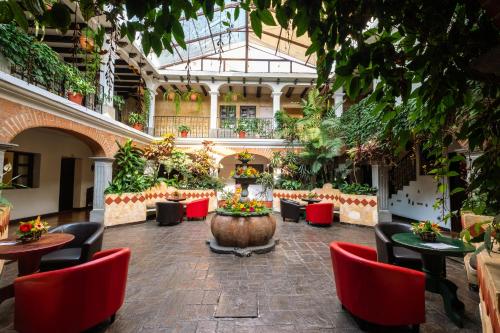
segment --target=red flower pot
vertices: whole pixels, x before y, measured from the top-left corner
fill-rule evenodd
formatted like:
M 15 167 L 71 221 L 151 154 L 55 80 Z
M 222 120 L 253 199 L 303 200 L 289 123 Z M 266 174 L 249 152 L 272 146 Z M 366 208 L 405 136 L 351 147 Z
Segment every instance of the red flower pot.
M 67 96 L 70 101 L 80 105 L 84 104 L 83 103 L 83 95 L 79 93 L 68 92 L 67 95 Z
M 245 138 L 246 136 L 246 132 L 242 131 L 240 131 L 239 134 L 239 138 Z
M 190 95 L 190 99 L 192 102 L 196 102 L 197 100 L 197 94 L 193 93 Z
M 182 138 L 186 138 L 188 135 L 188 131 L 181 131 L 181 136 Z
M 143 124 L 133 124 L 132 127 L 137 130 L 142 131 L 143 131 L 144 127 Z

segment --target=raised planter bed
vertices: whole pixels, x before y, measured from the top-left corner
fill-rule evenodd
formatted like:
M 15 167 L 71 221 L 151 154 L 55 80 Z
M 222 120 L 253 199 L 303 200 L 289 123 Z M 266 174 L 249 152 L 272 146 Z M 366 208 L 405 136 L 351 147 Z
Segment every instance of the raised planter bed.
M 378 213 L 377 196 L 347 194 L 341 193 L 340 202 L 340 222 L 355 224 L 369 226 L 375 226 L 378 222 Z

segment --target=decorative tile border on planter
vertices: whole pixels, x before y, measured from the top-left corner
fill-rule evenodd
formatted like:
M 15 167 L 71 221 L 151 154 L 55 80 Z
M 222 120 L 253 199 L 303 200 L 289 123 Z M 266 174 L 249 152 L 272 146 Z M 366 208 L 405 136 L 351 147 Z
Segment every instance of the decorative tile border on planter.
M 105 195 L 104 206 L 104 226 L 110 226 L 145 221 L 146 219 L 146 199 L 143 193 L 124 193 L 119 195 L 115 194 L 111 194 Z
M 277 189 L 273 190 L 273 210 L 280 213 L 280 199 L 282 198 L 294 200 L 303 203 L 306 203 L 300 200 L 306 197 L 311 192 L 315 193 L 319 196 L 316 198 L 321 199 L 321 202 L 329 202 L 333 203 L 335 208 L 338 208 L 340 204 L 341 193 L 338 189 L 334 189 L 331 184 L 326 184 L 321 188 L 317 188 L 311 191 L 299 190 L 279 190 Z
M 213 190 L 197 190 L 177 189 L 173 187 L 169 187 L 162 183 L 144 192 L 146 203 L 148 207 L 154 207 L 155 203 L 159 201 L 165 201 L 168 197 L 173 197 L 175 192 L 176 192 L 182 197 L 187 199 L 181 203 L 187 203 L 197 199 L 208 198 L 209 200 L 209 211 L 214 211 L 218 206 L 218 202 L 216 192 Z
M 187 199 L 181 203 L 187 203 L 194 200 L 205 198 L 209 198 L 209 211 L 214 211 L 217 207 L 217 196 L 215 190 L 178 190 L 173 187 L 168 187 L 163 183 L 140 193 L 124 193 L 120 195 L 112 194 L 105 196 L 104 225 L 109 226 L 146 221 L 146 213 L 148 207 L 154 207 L 156 202 L 161 201 L 165 201 L 168 197 L 173 197 L 176 191 L 180 196 Z
M 2 207 L 0 210 L 0 239 L 4 239 L 8 237 L 9 220 L 10 216 L 10 207 Z M 0 273 L 1 275 L 4 265 L 4 260 L 0 260 Z
M 364 225 L 369 226 L 375 226 L 378 222 L 378 215 L 377 196 L 357 195 L 344 194 L 337 189 L 333 188 L 331 184 L 326 184 L 321 188 L 317 188 L 311 191 L 317 194 L 321 202 L 330 202 L 334 204 L 334 208 L 340 210 L 340 221 L 347 223 Z M 279 199 L 284 198 L 294 200 L 300 202 L 302 198 L 306 198 L 309 192 L 309 191 L 300 190 L 296 191 L 290 190 L 273 190 L 273 210 L 280 213 L 280 206 Z
M 345 194 L 341 192 L 340 205 L 340 222 L 370 226 L 375 226 L 378 222 L 378 216 L 377 197 L 378 196 Z

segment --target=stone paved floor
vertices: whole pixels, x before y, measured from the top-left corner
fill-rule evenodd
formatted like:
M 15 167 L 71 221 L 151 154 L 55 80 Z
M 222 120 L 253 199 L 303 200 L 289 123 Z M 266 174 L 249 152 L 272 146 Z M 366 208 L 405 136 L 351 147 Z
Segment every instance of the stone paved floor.
M 91 331 L 96 333 L 211 332 L 274 332 L 359 332 L 354 320 L 342 310 L 335 293 L 328 245 L 331 241 L 338 240 L 374 246 L 373 229 L 335 223 L 331 228 L 320 228 L 309 226 L 304 223 L 282 222 L 279 218 L 277 235 L 281 242 L 274 252 L 245 258 L 211 253 L 205 243 L 210 236 L 210 230 L 207 222 L 188 222 L 172 227 L 159 227 L 153 222 L 109 229 L 105 231 L 104 248 L 128 246 L 133 250 L 125 304 L 118 313 L 116 322 L 110 327 L 102 326 Z M 421 328 L 421 332 L 481 332 L 478 308 L 478 294 L 468 290 L 463 264 L 448 260 L 448 277 L 459 286 L 459 296 L 466 306 L 465 328 L 460 330 L 452 324 L 444 314 L 440 296 L 426 293 L 426 322 Z M 259 318 L 218 319 L 214 318 L 217 303 L 221 293 L 245 295 L 257 293 Z M 9 300 L 0 305 L 0 332 L 12 332 L 13 300 Z M 8 283 L 16 275 L 16 265 L 10 264 L 0 280 L 0 284 Z M 378 332 L 390 332 L 382 328 Z M 391 332 L 401 332 L 397 329 Z

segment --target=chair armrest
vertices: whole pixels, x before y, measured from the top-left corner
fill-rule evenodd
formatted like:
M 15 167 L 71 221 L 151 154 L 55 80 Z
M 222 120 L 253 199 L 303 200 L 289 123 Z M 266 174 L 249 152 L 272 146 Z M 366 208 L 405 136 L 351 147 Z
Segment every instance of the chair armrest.
M 375 235 L 378 253 L 378 257 L 379 261 L 389 263 L 393 263 L 394 261 L 394 255 L 393 250 L 394 244 L 391 239 L 388 238 L 385 233 L 384 233 L 376 227 L 375 230 Z
M 102 243 L 103 237 L 104 227 L 102 226 L 87 239 L 82 245 L 82 254 L 81 258 L 83 262 L 86 262 L 91 260 L 94 254 L 102 249 Z

